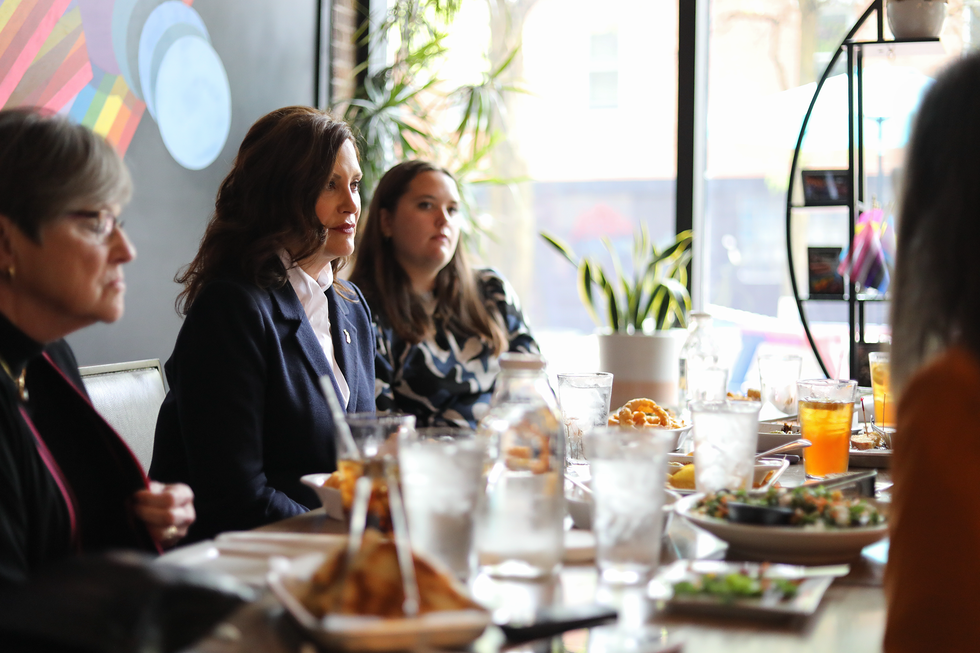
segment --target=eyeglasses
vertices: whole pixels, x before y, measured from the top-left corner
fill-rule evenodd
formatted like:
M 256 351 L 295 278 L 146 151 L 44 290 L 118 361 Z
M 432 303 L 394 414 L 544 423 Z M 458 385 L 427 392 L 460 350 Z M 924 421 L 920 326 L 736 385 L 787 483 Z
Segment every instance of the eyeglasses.
M 106 241 L 111 234 L 117 229 L 122 229 L 125 223 L 110 211 L 106 209 L 100 210 L 89 210 L 73 211 L 66 214 L 67 217 L 82 219 L 81 225 L 87 230 L 90 231 L 98 237 L 101 243 Z

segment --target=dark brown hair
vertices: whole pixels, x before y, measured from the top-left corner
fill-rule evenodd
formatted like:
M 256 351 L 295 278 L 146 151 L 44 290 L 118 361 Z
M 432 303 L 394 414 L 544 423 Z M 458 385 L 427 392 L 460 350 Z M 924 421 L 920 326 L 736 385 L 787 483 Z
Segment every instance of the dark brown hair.
M 261 118 L 251 127 L 241 145 L 232 169 L 220 185 L 215 204 L 215 211 L 207 226 L 197 254 L 191 264 L 174 279 L 185 286 L 177 299 L 177 312 L 185 314 L 202 289 L 211 281 L 220 276 L 232 276 L 265 288 L 282 286 L 287 280 L 287 272 L 279 256 L 286 249 L 297 263 L 315 254 L 325 242 L 327 232 L 316 216 L 316 203 L 332 171 L 338 153 L 345 142 L 354 140 L 348 125 L 315 108 L 292 106 L 275 110 Z M 340 258 L 331 263 L 335 273 L 342 269 L 348 259 Z M 353 296 L 341 286 L 337 286 L 339 292 L 349 299 Z
M 386 210 L 397 220 L 397 206 L 413 180 L 421 173 L 438 172 L 446 175 L 456 183 L 454 177 L 446 170 L 424 161 L 409 161 L 398 164 L 385 173 L 375 190 L 364 227 L 351 279 L 363 292 L 374 310 L 381 313 L 399 337 L 409 343 L 417 344 L 434 332 L 436 319 L 446 327 L 465 335 L 479 337 L 491 346 L 498 355 L 507 349 L 507 333 L 495 304 L 485 304 L 463 247 L 458 246 L 451 260 L 436 276 L 433 294 L 436 300 L 436 308 L 432 317 L 427 313 L 420 295 L 414 290 L 408 275 L 396 259 L 392 239 L 383 235 L 381 228 L 381 211 Z
M 921 103 L 906 154 L 907 168 L 900 213 L 892 310 L 893 341 L 891 363 L 893 387 L 899 392 L 918 367 L 951 345 L 963 345 L 980 357 L 980 241 L 980 120 L 980 54 L 972 54 L 953 64 L 940 75 Z
M 26 235 L 37 243 L 43 226 L 59 216 L 74 210 L 93 210 L 110 203 L 126 204 L 130 198 L 133 186 L 128 170 L 119 155 L 105 139 L 84 126 L 70 122 L 67 118 L 35 107 L 0 110 L 0 213 L 8 217 Z

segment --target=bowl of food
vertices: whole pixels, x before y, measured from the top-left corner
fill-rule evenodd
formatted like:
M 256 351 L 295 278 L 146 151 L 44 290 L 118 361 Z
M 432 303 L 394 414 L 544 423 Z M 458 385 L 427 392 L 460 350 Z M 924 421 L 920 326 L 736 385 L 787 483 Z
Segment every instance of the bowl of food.
M 681 494 L 692 494 L 695 490 L 695 470 L 693 456 L 675 453 L 670 455 L 668 465 L 667 487 L 672 490 Z M 784 458 L 762 458 L 755 461 L 753 476 L 753 490 L 761 492 L 769 490 L 789 467 L 789 461 Z
M 269 587 L 296 622 L 326 648 L 353 651 L 378 651 L 411 650 L 422 647 L 445 648 L 463 647 L 479 637 L 491 620 L 490 613 L 472 600 L 467 590 L 446 570 L 428 558 L 413 553 L 415 573 L 419 591 L 419 615 L 408 618 L 403 611 L 404 594 L 395 545 L 375 530 L 369 529 L 365 534 L 361 549 L 348 564 L 346 549 L 279 562 L 267 577 Z
M 338 520 L 349 517 L 353 506 L 355 485 L 362 476 L 367 475 L 372 478 L 372 490 L 368 506 L 368 523 L 386 532 L 391 532 L 391 522 L 386 475 L 382 469 L 386 462 L 379 460 L 372 460 L 365 463 L 360 461 L 342 460 L 338 462 L 338 471 L 327 474 L 312 474 L 301 476 L 301 482 L 314 490 L 317 494 L 328 516 Z
M 838 490 L 828 490 L 817 486 L 786 489 L 773 489 L 763 494 L 752 494 L 742 491 L 690 495 L 677 502 L 674 510 L 690 522 L 727 542 L 731 550 L 748 559 L 799 564 L 831 564 L 847 562 L 859 557 L 863 548 L 887 536 L 888 503 L 868 499 L 847 499 Z M 797 513 L 789 526 L 769 526 L 735 523 L 729 517 L 727 503 L 731 502 L 790 507 Z
M 651 399 L 643 398 L 639 398 L 628 401 L 622 408 L 610 413 L 608 425 L 626 428 L 651 428 L 666 432 L 673 436 L 672 450 L 676 450 L 682 436 L 690 431 L 692 426 L 676 416 L 672 410 L 660 406 Z

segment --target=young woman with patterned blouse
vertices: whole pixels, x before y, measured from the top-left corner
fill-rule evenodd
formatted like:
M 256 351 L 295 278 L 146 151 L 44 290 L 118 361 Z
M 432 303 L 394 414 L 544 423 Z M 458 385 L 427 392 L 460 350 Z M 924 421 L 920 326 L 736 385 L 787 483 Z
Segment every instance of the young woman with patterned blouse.
M 471 268 L 464 248 L 458 246 L 460 233 L 459 198 L 455 180 L 449 172 L 423 161 L 408 161 L 395 166 L 383 176 L 373 196 L 351 280 L 363 290 L 372 311 L 377 337 L 376 376 L 376 402 L 378 410 L 396 410 L 416 415 L 419 425 L 474 426 L 486 411 L 499 368 L 498 357 L 503 352 L 537 352 L 537 346 L 525 324 L 517 296 L 504 278 L 496 270 Z

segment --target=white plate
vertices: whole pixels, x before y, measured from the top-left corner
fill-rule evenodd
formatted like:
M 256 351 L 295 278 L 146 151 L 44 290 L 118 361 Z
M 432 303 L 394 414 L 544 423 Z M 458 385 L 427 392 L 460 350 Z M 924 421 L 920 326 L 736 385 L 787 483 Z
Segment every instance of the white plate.
M 815 527 L 773 526 L 749 525 L 734 523 L 727 520 L 692 514 L 691 509 L 705 495 L 695 494 L 683 498 L 675 504 L 675 511 L 693 524 L 707 531 L 728 543 L 731 550 L 748 559 L 801 564 L 831 564 L 851 561 L 859 557 L 863 548 L 887 536 L 888 528 L 887 523 L 869 527 L 835 528 L 819 529 Z M 868 501 L 887 516 L 888 504 L 868 499 Z
M 873 449 L 863 450 L 851 449 L 849 452 L 849 466 L 857 468 L 889 468 L 891 464 L 892 449 Z
M 329 648 L 337 648 L 350 651 L 388 651 L 437 648 L 452 648 L 465 646 L 479 637 L 491 621 L 490 612 L 480 610 L 467 610 L 430 613 L 419 617 L 389 619 L 370 617 L 335 615 L 319 619 L 311 614 L 296 597 L 305 583 L 323 561 L 324 556 L 319 554 L 296 559 L 270 572 L 268 576 L 269 587 L 296 621 L 320 643 Z
M 743 598 L 727 601 L 715 596 L 671 596 L 668 601 L 671 610 L 726 616 L 771 617 L 807 616 L 815 612 L 826 590 L 836 577 L 845 575 L 850 571 L 847 565 L 818 570 L 826 575 L 806 578 L 807 568 L 772 564 L 763 573 L 764 577 L 777 578 L 804 578 L 793 598 L 779 601 L 776 597 Z M 662 590 L 670 597 L 673 584 L 686 580 L 691 581 L 705 574 L 758 573 L 760 565 L 756 563 L 739 563 L 711 560 L 681 560 L 661 569 L 651 586 L 652 595 Z
M 326 473 L 304 475 L 300 478 L 301 482 L 314 490 L 317 494 L 328 516 L 334 519 L 340 520 L 344 519 L 343 505 L 341 493 L 338 489 L 330 487 L 324 485 L 331 474 Z
M 785 444 L 801 437 L 798 419 L 796 415 L 792 415 L 781 418 L 760 421 L 757 443 L 757 452 L 763 452 Z M 789 423 L 793 430 L 789 433 L 782 432 L 781 429 L 784 423 Z M 783 452 L 791 454 L 801 455 L 803 449 L 798 448 Z
M 263 586 L 270 568 L 270 560 L 274 558 L 294 558 L 315 553 L 321 553 L 346 544 L 346 536 L 321 534 L 248 532 L 224 532 L 215 540 L 208 540 L 173 549 L 156 559 L 156 563 L 199 568 L 228 574 L 252 586 Z
M 754 488 L 754 492 L 764 492 L 771 488 L 789 466 L 789 461 L 784 458 L 765 458 L 755 461 L 753 484 L 761 484 L 758 488 Z M 670 454 L 668 459 L 672 462 L 678 462 L 684 464 L 689 464 L 693 462 L 693 456 L 681 454 Z M 672 486 L 667 486 L 670 490 L 683 495 L 693 494 L 695 490 L 676 488 Z M 775 473 L 762 485 L 763 480 L 771 470 Z

